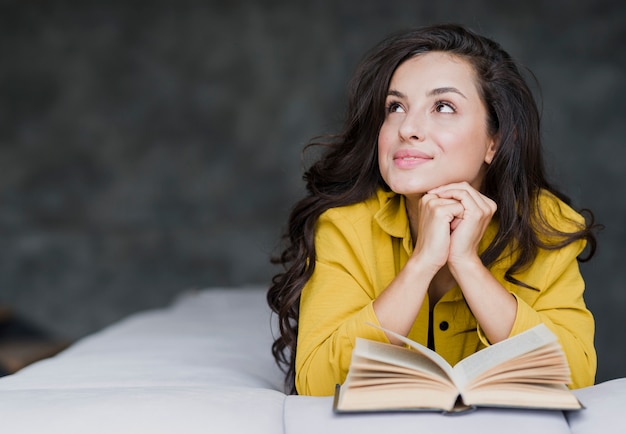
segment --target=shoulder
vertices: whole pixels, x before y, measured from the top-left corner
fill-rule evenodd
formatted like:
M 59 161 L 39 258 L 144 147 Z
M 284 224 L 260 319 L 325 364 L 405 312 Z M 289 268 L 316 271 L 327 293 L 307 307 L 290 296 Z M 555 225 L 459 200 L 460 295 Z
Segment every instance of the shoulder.
M 514 285 L 517 295 L 527 293 L 526 301 L 534 300 L 547 288 L 551 287 L 556 281 L 563 278 L 572 285 L 582 281 L 578 267 L 578 257 L 584 249 L 587 243 L 585 238 L 575 235 L 586 228 L 585 218 L 562 200 L 552 193 L 546 190 L 541 190 L 536 199 L 534 228 L 539 242 L 533 261 L 514 274 L 515 279 L 529 285 L 530 289 Z M 513 255 L 495 267 L 504 274 L 518 256 Z
M 559 231 L 569 233 L 580 231 L 585 228 L 585 220 L 583 216 L 555 195 L 547 190 L 541 190 L 538 195 L 537 200 L 537 217 L 540 224 L 546 225 Z
M 331 238 L 335 240 L 341 238 L 350 243 L 369 244 L 373 239 L 377 243 L 390 237 L 401 238 L 409 232 L 403 196 L 379 188 L 373 195 L 364 201 L 344 206 L 328 209 L 319 218 L 316 225 L 316 232 L 317 238 Z
M 338 207 L 331 208 L 322 213 L 319 219 L 319 223 L 333 223 L 338 224 L 345 223 L 353 225 L 364 224 L 369 224 L 377 213 L 395 196 L 395 193 L 386 191 L 379 187 L 375 193 L 366 200 L 352 204 Z
M 341 263 L 342 267 L 359 262 L 365 261 L 364 257 L 372 250 L 371 246 L 381 239 L 381 233 L 376 224 L 375 216 L 381 208 L 381 202 L 385 203 L 385 193 L 378 190 L 374 195 L 363 201 L 348 205 L 331 208 L 323 212 L 316 223 L 315 232 L 315 246 L 317 261 Z M 359 261 L 354 262 L 353 259 L 359 257 Z

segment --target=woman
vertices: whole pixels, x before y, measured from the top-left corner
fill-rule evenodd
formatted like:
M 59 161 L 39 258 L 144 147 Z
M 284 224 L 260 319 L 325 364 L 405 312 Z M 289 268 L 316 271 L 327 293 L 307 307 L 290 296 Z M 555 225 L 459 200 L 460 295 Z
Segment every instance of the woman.
M 546 181 L 541 154 L 539 113 L 531 93 L 513 60 L 498 44 L 459 26 L 442 24 L 388 37 L 363 60 L 352 82 L 344 131 L 323 144 L 328 151 L 304 173 L 309 195 L 296 204 L 290 217 L 286 248 L 278 260 L 286 269 L 275 277 L 267 295 L 270 306 L 279 315 L 280 335 L 272 346 L 275 359 L 286 368 L 286 382 L 291 391 L 311 395 L 329 395 L 345 380 L 356 336 L 395 343 L 392 337 L 366 323 L 371 322 L 429 346 L 452 364 L 485 347 L 544 322 L 559 338 L 572 372 L 572 388 L 592 385 L 595 378 L 594 321 L 583 300 L 584 283 L 576 260 L 589 241 L 589 259 L 595 251 L 593 225 L 568 206 L 569 200 Z

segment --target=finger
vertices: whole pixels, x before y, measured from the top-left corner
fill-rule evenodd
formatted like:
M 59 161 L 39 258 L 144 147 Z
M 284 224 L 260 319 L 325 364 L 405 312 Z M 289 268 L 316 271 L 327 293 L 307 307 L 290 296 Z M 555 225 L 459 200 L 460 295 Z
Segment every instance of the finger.
M 427 193 L 435 194 L 439 194 L 440 192 L 452 189 L 474 189 L 468 182 L 462 181 L 464 182 L 458 182 L 442 185 L 433 189 L 432 189 Z
M 450 228 L 451 232 L 455 230 L 459 225 L 462 221 L 464 219 L 460 218 L 455 218 L 450 224 Z
M 479 209 L 483 210 L 485 206 L 481 203 L 482 199 L 473 191 L 465 189 L 460 189 L 448 188 L 450 189 L 441 190 L 436 193 L 439 198 L 446 199 L 450 199 L 459 201 L 466 209 L 470 210 Z
M 457 183 L 440 187 L 429 192 L 431 194 L 437 195 L 438 197 L 455 199 L 461 201 L 466 208 L 471 209 L 479 208 L 484 215 L 493 215 L 497 208 L 496 203 L 486 196 L 482 194 L 466 183 Z
M 446 221 L 447 223 L 451 223 L 456 219 L 462 219 L 466 209 L 459 200 L 453 199 L 435 197 L 424 204 L 425 205 L 424 210 L 427 211 L 422 214 L 427 218 L 430 216 L 437 221 Z

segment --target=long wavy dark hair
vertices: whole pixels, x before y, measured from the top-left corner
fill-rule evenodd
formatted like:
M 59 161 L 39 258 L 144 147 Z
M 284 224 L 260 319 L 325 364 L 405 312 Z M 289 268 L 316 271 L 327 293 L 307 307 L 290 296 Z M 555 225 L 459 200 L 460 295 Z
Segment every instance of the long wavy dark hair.
M 558 249 L 578 239 L 588 239 L 585 261 L 590 259 L 596 248 L 593 218 L 591 212 L 585 226 L 574 232 L 564 233 L 552 227 L 542 218 L 537 198 L 541 190 L 549 191 L 568 204 L 570 200 L 547 181 L 541 150 L 540 115 L 533 95 L 514 60 L 495 42 L 458 25 L 447 24 L 422 28 L 393 35 L 384 40 L 365 57 L 357 69 L 349 87 L 349 98 L 343 131 L 336 135 L 312 142 L 306 147 L 323 146 L 326 152 L 303 174 L 308 194 L 295 205 L 289 218 L 282 253 L 271 261 L 283 266 L 283 272 L 275 275 L 267 295 L 269 306 L 278 317 L 279 335 L 273 344 L 272 351 L 276 361 L 286 374 L 285 386 L 289 392 L 296 393 L 294 382 L 300 296 L 302 289 L 314 271 L 316 259 L 314 240 L 315 225 L 320 215 L 328 209 L 367 200 L 380 187 L 387 188 L 379 172 L 377 157 L 377 143 L 379 131 L 385 117 L 384 108 L 390 80 L 397 67 L 408 59 L 426 52 L 446 52 L 464 59 L 473 67 L 480 95 L 487 110 L 488 133 L 497 141 L 497 151 L 486 171 L 481 192 L 494 200 L 498 206 L 495 216 L 498 222 L 497 235 L 481 256 L 482 263 L 489 266 L 514 245 L 516 258 L 504 276 L 509 282 L 524 285 L 512 276 L 533 262 L 539 248 Z M 558 240 L 547 245 L 546 239 Z

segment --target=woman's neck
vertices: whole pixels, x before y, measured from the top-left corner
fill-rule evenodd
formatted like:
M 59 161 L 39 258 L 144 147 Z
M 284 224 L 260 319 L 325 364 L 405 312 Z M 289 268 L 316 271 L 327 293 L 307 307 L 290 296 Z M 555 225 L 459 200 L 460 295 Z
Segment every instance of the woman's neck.
M 410 195 L 412 196 L 405 195 L 405 206 L 409 222 L 411 236 L 414 246 L 417 238 L 417 226 L 419 211 L 419 202 L 423 195 L 422 193 L 418 195 Z

